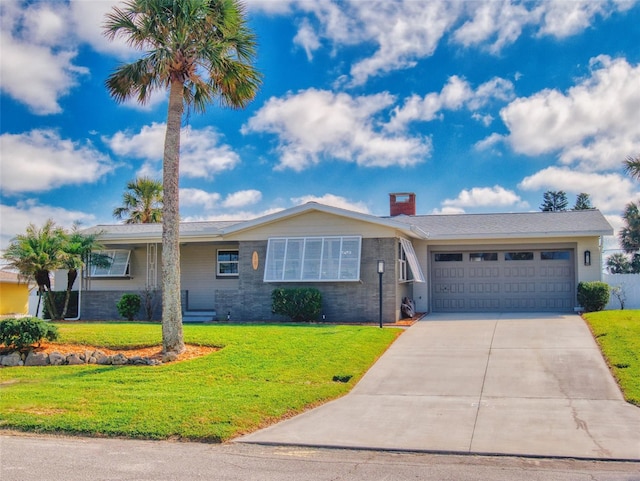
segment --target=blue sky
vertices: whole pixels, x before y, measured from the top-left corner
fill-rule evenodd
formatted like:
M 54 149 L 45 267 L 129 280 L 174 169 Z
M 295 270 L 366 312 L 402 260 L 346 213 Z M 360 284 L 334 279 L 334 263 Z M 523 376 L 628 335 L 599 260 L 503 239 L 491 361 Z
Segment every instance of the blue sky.
M 416 192 L 418 214 L 538 211 L 545 190 L 566 190 L 571 206 L 577 194 L 584 191 L 617 229 L 625 203 L 638 198 L 640 187 L 621 170 L 624 157 L 640 154 L 640 1 L 519 1 L 455 2 L 370 0 L 334 1 L 253 0 L 246 3 L 249 21 L 259 40 L 257 66 L 265 79 L 257 98 L 242 112 L 211 105 L 206 114 L 185 117 L 181 166 L 181 214 L 184 220 L 249 219 L 312 200 L 376 215 L 387 215 L 390 192 Z M 121 42 L 108 42 L 102 35 L 103 14 L 118 2 L 104 0 L 38 1 L 1 0 L 0 77 L 1 231 L 0 248 L 30 223 L 42 224 L 49 217 L 61 225 L 111 223 L 127 182 L 141 174 L 160 178 L 167 95 L 160 93 L 145 107 L 132 103 L 118 105 L 108 95 L 103 82 L 115 66 L 138 56 Z

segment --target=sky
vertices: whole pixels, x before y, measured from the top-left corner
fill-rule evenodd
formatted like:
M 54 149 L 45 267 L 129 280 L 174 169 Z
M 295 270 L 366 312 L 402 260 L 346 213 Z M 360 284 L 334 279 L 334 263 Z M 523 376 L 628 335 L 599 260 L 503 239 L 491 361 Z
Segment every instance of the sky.
M 640 185 L 623 172 L 623 159 L 640 154 L 640 0 L 595 1 L 542 0 L 538 1 L 314 0 L 247 0 L 247 22 L 258 38 L 256 65 L 264 79 L 256 98 L 243 110 L 224 109 L 214 102 L 204 114 L 191 113 L 183 119 L 180 194 L 182 220 L 246 220 L 312 201 L 376 215 L 389 215 L 389 192 L 416 192 L 418 214 L 440 214 L 538 211 L 546 190 L 565 190 L 571 207 L 578 193 L 585 192 L 617 230 L 622 224 L 620 216 L 626 203 L 640 198 Z M 105 79 L 118 66 L 141 56 L 121 39 L 110 42 L 102 34 L 103 15 L 120 2 L 104 0 L 0 0 L 0 250 L 30 223 L 42 225 L 49 217 L 63 227 L 116 223 L 111 212 L 120 205 L 127 182 L 143 174 L 160 179 L 167 104 L 167 92 L 157 92 L 148 104 L 116 103 L 105 89 Z M 606 248 L 618 246 L 613 236 Z

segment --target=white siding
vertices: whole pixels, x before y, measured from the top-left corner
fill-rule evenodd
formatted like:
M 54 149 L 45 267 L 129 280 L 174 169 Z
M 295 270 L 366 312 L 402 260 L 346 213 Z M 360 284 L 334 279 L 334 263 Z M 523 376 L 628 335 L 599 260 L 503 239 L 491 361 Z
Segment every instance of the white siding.
M 232 235 L 234 240 L 265 240 L 271 237 L 298 237 L 321 236 L 344 236 L 357 235 L 367 238 L 373 238 L 380 237 L 384 238 L 395 237 L 395 230 L 382 226 L 352 219 L 315 211 L 303 214 Z

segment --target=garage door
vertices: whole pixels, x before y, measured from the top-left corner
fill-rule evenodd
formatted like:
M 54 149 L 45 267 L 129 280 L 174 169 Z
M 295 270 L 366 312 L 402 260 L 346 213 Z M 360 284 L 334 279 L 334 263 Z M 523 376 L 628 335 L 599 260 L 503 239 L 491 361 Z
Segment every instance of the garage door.
M 459 251 L 431 252 L 432 304 L 434 312 L 529 311 L 572 311 L 575 304 L 574 250 L 570 249 L 538 250 L 522 250 L 515 249 L 507 251 Z

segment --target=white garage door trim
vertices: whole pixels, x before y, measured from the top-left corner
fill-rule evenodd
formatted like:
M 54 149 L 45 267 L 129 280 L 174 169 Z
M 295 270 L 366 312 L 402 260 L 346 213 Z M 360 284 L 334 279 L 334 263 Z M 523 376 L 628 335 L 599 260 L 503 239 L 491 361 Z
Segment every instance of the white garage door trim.
M 458 249 L 453 247 L 444 251 L 434 251 L 430 252 L 432 311 L 437 312 L 535 312 L 539 311 L 556 312 L 571 312 L 575 305 L 575 248 L 529 248 L 521 246 L 515 246 L 504 249 L 496 249 L 484 248 L 480 250 Z

